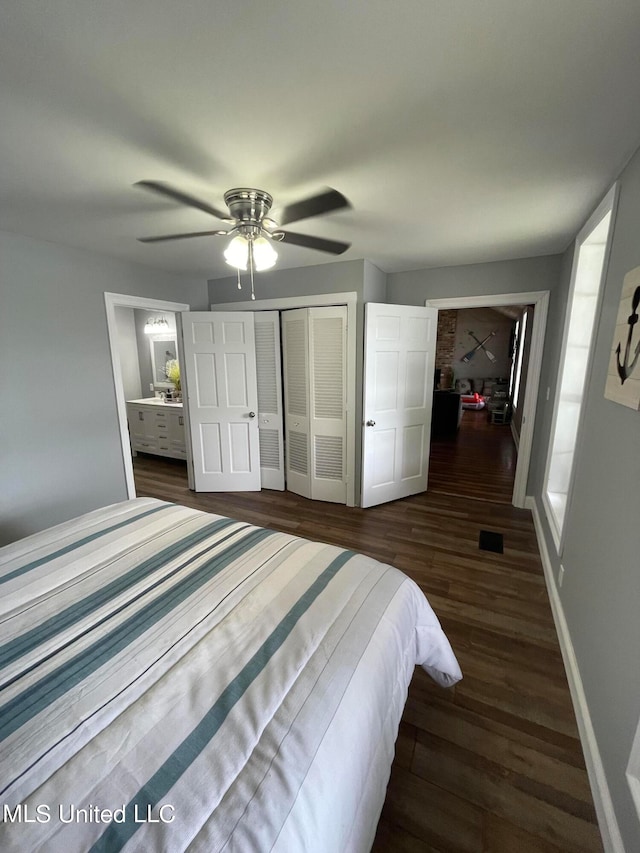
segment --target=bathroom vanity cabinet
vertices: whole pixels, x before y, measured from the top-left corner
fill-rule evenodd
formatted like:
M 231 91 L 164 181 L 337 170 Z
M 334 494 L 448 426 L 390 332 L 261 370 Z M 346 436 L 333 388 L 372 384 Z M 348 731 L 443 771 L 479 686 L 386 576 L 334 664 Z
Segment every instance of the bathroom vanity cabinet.
M 177 458 L 186 459 L 186 445 L 183 406 L 181 403 L 167 403 L 160 399 L 152 398 L 146 398 L 138 400 L 127 401 L 126 406 L 132 452 L 142 452 Z

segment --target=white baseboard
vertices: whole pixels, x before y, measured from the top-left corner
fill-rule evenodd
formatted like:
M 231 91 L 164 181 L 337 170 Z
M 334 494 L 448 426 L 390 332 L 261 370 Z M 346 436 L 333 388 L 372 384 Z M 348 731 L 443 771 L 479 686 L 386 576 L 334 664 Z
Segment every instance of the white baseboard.
M 519 450 L 520 437 L 518 432 L 512 419 L 510 426 L 512 435 L 516 448 L 516 452 L 520 451 Z
M 525 506 L 532 511 L 533 519 L 548 592 L 555 624 L 568 681 L 596 811 L 604 848 L 607 853 L 625 853 L 623 841 L 621 837 L 590 714 L 575 654 L 547 547 L 540 514 L 535 498 L 527 496 Z

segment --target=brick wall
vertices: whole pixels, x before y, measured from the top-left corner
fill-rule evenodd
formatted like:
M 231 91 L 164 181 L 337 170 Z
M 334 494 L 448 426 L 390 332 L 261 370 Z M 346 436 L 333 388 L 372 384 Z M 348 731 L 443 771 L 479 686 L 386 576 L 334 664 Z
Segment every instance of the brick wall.
M 457 310 L 439 310 L 435 359 L 435 368 L 441 370 L 440 388 L 449 388 L 452 384 L 456 343 Z

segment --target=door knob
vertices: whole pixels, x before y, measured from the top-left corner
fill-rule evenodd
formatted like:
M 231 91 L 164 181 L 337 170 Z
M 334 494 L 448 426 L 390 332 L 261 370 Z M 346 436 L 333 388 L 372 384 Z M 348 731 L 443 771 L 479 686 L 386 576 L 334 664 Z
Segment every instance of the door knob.
M 252 411 L 248 413 L 248 417 L 253 419 L 254 418 L 256 417 L 255 412 Z
M 367 420 L 366 422 L 366 426 L 370 427 L 374 427 L 376 423 L 375 420 Z

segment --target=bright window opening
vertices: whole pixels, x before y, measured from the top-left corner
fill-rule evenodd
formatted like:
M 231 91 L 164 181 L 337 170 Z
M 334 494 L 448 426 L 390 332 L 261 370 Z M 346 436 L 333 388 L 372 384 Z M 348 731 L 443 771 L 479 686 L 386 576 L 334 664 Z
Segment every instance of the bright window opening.
M 513 344 L 512 361 L 510 373 L 509 390 L 510 399 L 513 401 L 513 395 L 517 361 L 517 356 L 520 346 L 520 320 L 518 320 L 515 325 L 513 335 L 514 339 Z
M 589 366 L 597 312 L 610 235 L 614 195 L 613 189 L 601 204 L 577 238 L 565 326 L 564 339 L 555 404 L 555 410 L 547 466 L 543 499 L 556 545 L 560 553 L 564 525 L 570 500 L 574 471 L 574 457 L 579 434 L 585 384 Z
M 518 408 L 521 375 L 525 341 L 526 337 L 526 331 L 528 312 L 525 311 L 519 323 L 519 328 L 517 334 L 517 359 L 515 368 L 513 392 L 512 397 L 514 410 Z

